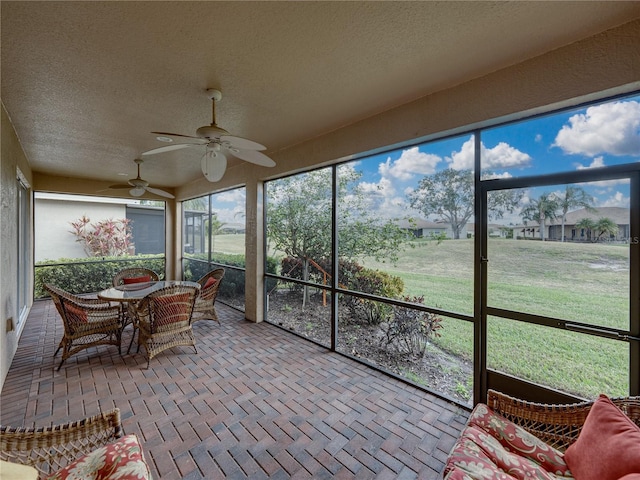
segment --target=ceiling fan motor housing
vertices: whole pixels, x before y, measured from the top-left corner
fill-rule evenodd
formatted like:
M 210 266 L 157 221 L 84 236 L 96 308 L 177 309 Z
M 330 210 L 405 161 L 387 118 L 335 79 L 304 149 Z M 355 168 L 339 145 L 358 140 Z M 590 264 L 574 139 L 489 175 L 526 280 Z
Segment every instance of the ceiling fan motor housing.
M 207 125 L 197 129 L 196 134 L 199 137 L 207 139 L 215 138 L 219 138 L 221 136 L 225 135 L 229 135 L 229 132 L 224 129 L 219 127 L 216 125 Z

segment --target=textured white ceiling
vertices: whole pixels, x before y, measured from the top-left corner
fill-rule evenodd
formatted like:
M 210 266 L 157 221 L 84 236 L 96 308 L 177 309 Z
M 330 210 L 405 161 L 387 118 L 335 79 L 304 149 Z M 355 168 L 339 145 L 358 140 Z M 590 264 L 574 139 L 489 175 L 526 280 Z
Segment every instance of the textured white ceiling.
M 266 144 L 269 154 L 442 89 L 447 88 L 640 17 L 640 2 L 188 2 L 110 2 L 4 1 L 0 2 L 1 28 L 1 96 L 34 171 L 56 175 L 122 181 L 121 172 L 135 177 L 134 159 L 142 152 L 163 145 L 149 132 L 163 131 L 194 135 L 197 128 L 211 122 L 211 105 L 205 91 L 207 87 L 220 88 L 224 97 L 217 107 L 217 123 L 232 134 Z M 157 186 L 179 186 L 201 176 L 197 154 L 182 150 L 147 158 L 141 175 Z

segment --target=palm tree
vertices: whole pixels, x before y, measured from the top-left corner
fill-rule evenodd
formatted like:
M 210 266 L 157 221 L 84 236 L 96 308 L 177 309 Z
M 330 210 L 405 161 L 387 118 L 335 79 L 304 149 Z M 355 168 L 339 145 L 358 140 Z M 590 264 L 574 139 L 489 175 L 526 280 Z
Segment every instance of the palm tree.
M 598 232 L 596 239 L 600 239 L 604 235 L 610 236 L 618 233 L 619 228 L 617 224 L 611 219 L 606 217 L 602 217 L 595 223 L 594 230 L 596 232 Z
M 596 226 L 596 224 L 591 218 L 585 217 L 576 223 L 576 227 L 585 230 L 587 235 L 587 240 L 591 242 L 591 234 L 594 230 Z
M 557 217 L 557 212 L 560 208 L 559 203 L 554 195 L 544 193 L 536 200 L 531 200 L 528 206 L 523 209 L 522 214 L 524 220 L 531 220 L 537 222 L 540 227 L 540 235 L 541 241 L 545 241 L 545 224 L 546 220 L 554 221 Z
M 584 208 L 589 211 L 596 211 L 593 207 L 593 197 L 588 194 L 582 187 L 567 185 L 565 191 L 564 196 L 557 196 L 559 205 L 562 210 L 562 215 L 561 220 L 562 224 L 561 235 L 561 241 L 565 242 L 565 225 L 567 212 L 571 209 L 574 209 L 579 207 Z

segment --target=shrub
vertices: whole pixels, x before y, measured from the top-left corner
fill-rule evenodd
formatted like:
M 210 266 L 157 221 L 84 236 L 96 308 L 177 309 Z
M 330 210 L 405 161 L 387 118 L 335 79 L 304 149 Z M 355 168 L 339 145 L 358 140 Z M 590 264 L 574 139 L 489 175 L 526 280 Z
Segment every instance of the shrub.
M 353 276 L 345 275 L 347 282 L 346 287 L 351 290 L 387 298 L 395 299 L 400 297 L 404 289 L 404 284 L 401 278 L 378 270 L 373 270 L 361 267 L 358 270 L 347 272 Z M 354 320 L 363 321 L 371 325 L 377 325 L 391 316 L 393 310 L 392 306 L 384 303 L 360 298 L 354 296 L 346 295 L 341 298 L 344 306 Z
M 338 265 L 338 278 L 340 287 L 354 291 L 378 296 L 386 298 L 399 298 L 404 290 L 404 284 L 401 278 L 381 271 L 368 269 L 351 260 L 345 259 L 340 259 Z M 392 307 L 383 303 L 359 298 L 349 295 L 341 296 L 341 303 L 346 309 L 351 319 L 373 325 L 379 324 L 392 314 Z M 322 258 L 315 261 L 317 266 L 311 264 L 309 272 L 309 281 L 320 284 L 324 284 L 324 272 L 331 272 L 331 258 Z M 281 262 L 281 275 L 293 278 L 302 279 L 302 263 L 300 259 L 293 257 L 285 257 Z M 292 288 L 302 288 L 297 285 Z
M 113 220 L 112 218 L 91 223 L 89 217 L 83 215 L 79 220 L 70 223 L 73 229 L 70 233 L 76 235 L 76 241 L 82 243 L 86 254 L 91 257 L 121 256 L 128 255 L 129 248 L 132 236 L 131 220 L 126 218 Z
M 385 347 L 395 346 L 398 350 L 422 357 L 425 353 L 428 342 L 430 337 L 439 337 L 441 333 L 437 332 L 442 328 L 441 318 L 434 314 L 414 309 L 409 307 L 393 306 L 393 314 L 386 327 L 382 341 Z M 403 297 L 406 302 L 424 304 L 424 296 L 419 297 Z
M 44 289 L 44 283 L 51 283 L 71 293 L 78 294 L 96 292 L 112 286 L 112 280 L 116 273 L 124 268 L 143 267 L 149 268 L 158 273 L 160 279 L 164 279 L 165 265 L 165 257 L 139 255 L 134 257 L 129 257 L 125 260 L 120 257 L 106 257 L 101 260 L 71 259 L 64 258 L 56 260 L 54 265 L 52 261 L 38 262 L 35 267 L 34 282 L 34 298 L 42 298 L 49 296 Z
M 208 255 L 204 254 L 190 256 L 185 258 L 183 275 L 186 280 L 197 280 L 211 270 L 220 267 L 236 267 L 244 269 L 246 264 L 245 255 L 241 254 L 232 254 L 214 253 L 212 256 L 212 264 L 208 263 Z M 245 270 L 238 270 L 231 268 L 225 268 L 225 275 L 222 283 L 220 287 L 219 295 L 221 298 L 244 297 L 245 293 Z M 267 257 L 266 267 L 267 272 L 275 274 L 277 271 L 277 260 L 272 257 Z M 274 287 L 277 282 L 275 279 L 267 279 L 267 289 Z

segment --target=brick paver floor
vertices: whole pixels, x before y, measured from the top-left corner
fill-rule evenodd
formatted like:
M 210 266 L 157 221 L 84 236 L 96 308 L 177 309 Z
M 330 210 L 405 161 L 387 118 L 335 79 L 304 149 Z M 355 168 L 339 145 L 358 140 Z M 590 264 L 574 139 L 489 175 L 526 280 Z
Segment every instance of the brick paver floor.
M 120 408 L 125 433 L 136 433 L 142 440 L 146 457 L 155 479 L 236 479 L 291 478 L 440 479 L 444 461 L 470 414 L 466 409 L 413 387 L 266 323 L 256 324 L 246 321 L 241 313 L 221 305 L 217 308 L 222 324 L 203 320 L 194 324 L 198 354 L 190 347 L 175 347 L 154 357 L 148 370 L 142 354 L 119 354 L 113 345 L 89 349 L 72 357 L 56 372 L 60 357 L 53 358 L 62 326 L 51 301 L 37 301 L 32 309 L 0 397 L 0 422 L 5 425 L 43 425 L 66 422 L 116 407 Z M 127 347 L 131 333 L 129 328 L 123 337 L 123 351 Z

